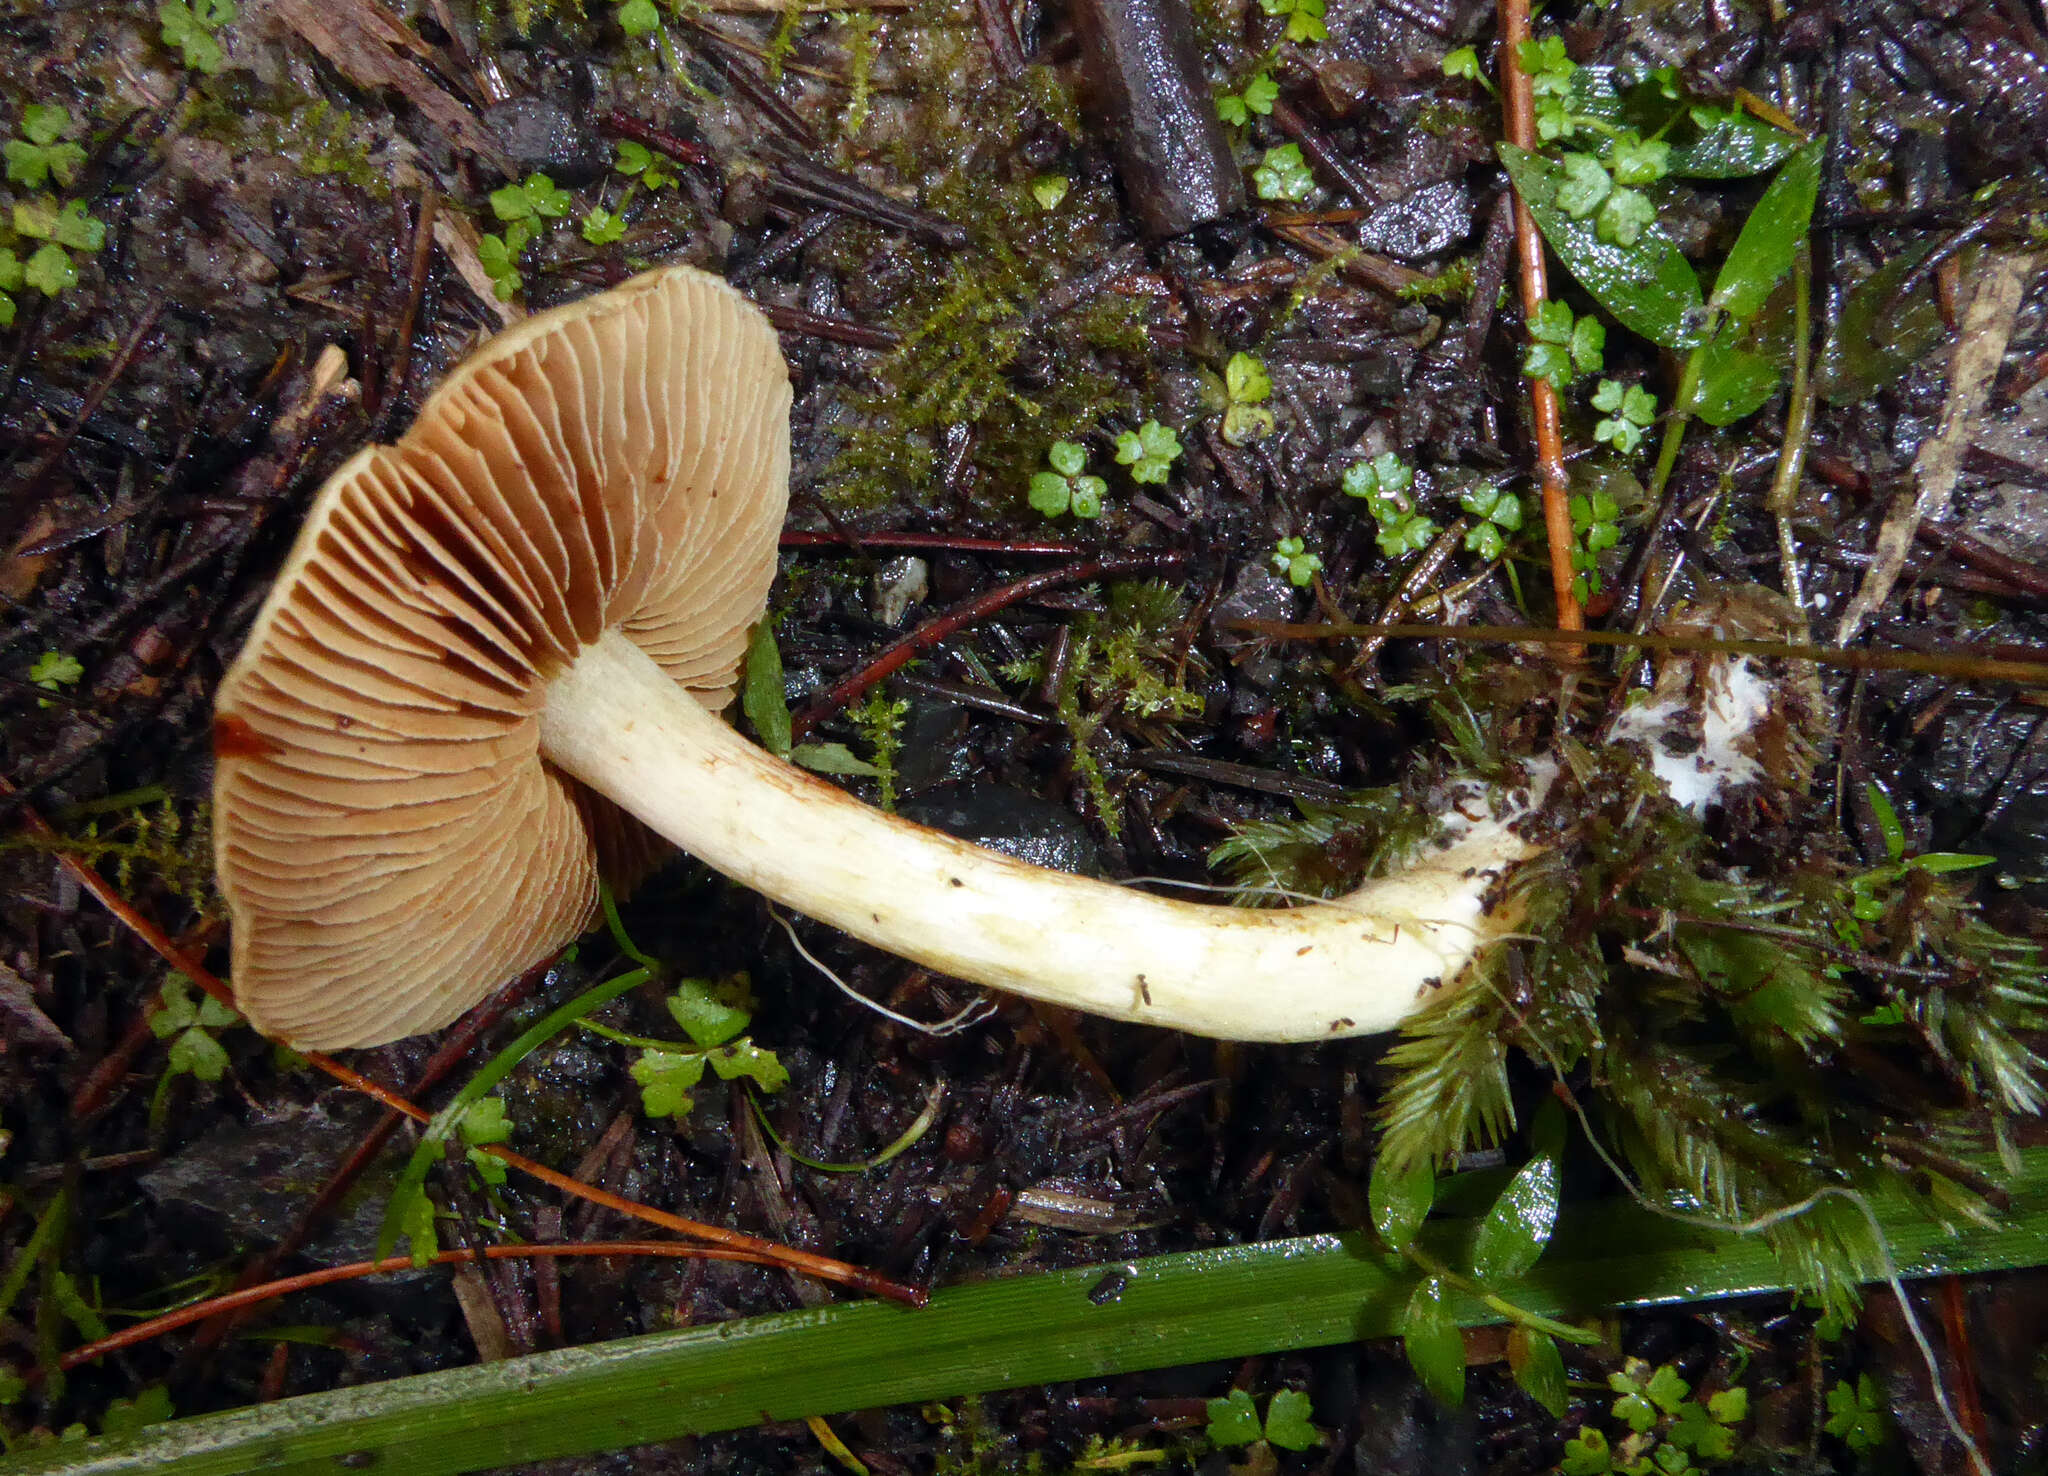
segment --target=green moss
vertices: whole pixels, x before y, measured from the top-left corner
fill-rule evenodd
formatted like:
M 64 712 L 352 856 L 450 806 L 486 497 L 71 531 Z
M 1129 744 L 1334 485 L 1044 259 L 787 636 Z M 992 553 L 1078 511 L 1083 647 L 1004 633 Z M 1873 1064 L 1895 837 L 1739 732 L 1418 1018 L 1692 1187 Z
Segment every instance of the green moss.
M 392 189 L 384 173 L 370 158 L 379 138 L 372 126 L 348 110 L 300 91 L 244 88 L 231 77 L 192 92 L 182 124 L 182 132 L 242 151 L 252 149 L 284 158 L 310 177 L 335 176 L 381 199 Z
M 111 863 L 114 885 L 123 895 L 134 896 L 151 883 L 178 897 L 202 915 L 218 915 L 221 906 L 213 887 L 213 851 L 209 804 L 198 802 L 188 817 L 169 798 L 120 810 L 108 817 L 88 819 L 77 832 L 49 839 L 19 834 L 0 840 L 0 850 L 36 850 L 68 855 L 96 868 Z
M 970 243 L 959 251 L 910 250 L 912 289 L 890 319 L 903 341 L 870 370 L 870 388 L 848 398 L 856 419 L 823 479 L 825 495 L 842 506 L 866 508 L 899 498 L 928 503 L 938 448 L 951 427 L 973 427 L 980 496 L 1010 512 L 1020 507 L 1028 478 L 1052 440 L 1078 438 L 1110 414 L 1137 409 L 1124 372 L 1102 362 L 1102 355 L 1143 353 L 1142 303 L 1100 293 L 1065 313 L 1040 314 L 1038 305 L 1066 279 L 1099 263 L 1115 221 L 1116 203 L 1106 190 L 1072 190 L 1056 210 L 1041 210 L 1015 160 L 1022 129 L 1031 115 L 1064 98 L 1048 73 L 1038 70 L 1026 86 L 989 86 L 972 99 L 911 97 L 914 126 L 888 132 L 875 145 L 900 177 L 932 179 L 925 204 L 969 231 Z M 869 268 L 869 256 L 847 232 L 836 263 L 855 275 Z

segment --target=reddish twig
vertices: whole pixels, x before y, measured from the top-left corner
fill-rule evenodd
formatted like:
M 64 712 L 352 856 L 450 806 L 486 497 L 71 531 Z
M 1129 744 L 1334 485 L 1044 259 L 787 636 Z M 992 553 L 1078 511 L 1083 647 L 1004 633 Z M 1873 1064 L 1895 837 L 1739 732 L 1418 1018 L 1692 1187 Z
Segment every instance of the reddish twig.
M 1951 1275 L 1942 1278 L 1938 1299 L 1940 1315 L 1952 1367 L 1951 1390 L 1955 1397 L 1958 1418 L 1981 1448 L 1988 1442 L 1988 1432 L 1981 1399 L 1977 1362 L 1968 1326 L 1964 1278 Z
M 801 309 L 765 302 L 757 305 L 773 326 L 783 331 L 870 349 L 889 349 L 901 344 L 901 334 L 892 329 L 809 312 Z
M 406 1119 L 405 1114 L 388 1108 L 335 1170 L 280 1241 L 257 1256 L 236 1276 L 236 1291 L 268 1281 L 285 1260 L 297 1252 L 340 1203 Z M 407 1095 L 414 1098 L 433 1089 L 451 1073 L 483 1036 L 507 1011 L 533 994 L 556 963 L 552 958 L 528 970 L 461 1019 L 445 1035 L 408 1087 Z M 194 1340 L 194 1351 L 218 1345 L 241 1320 L 231 1311 L 201 1327 Z
M 604 130 L 637 142 L 680 163 L 693 166 L 707 166 L 713 163 L 709 153 L 699 146 L 652 127 L 625 113 L 616 110 L 606 114 L 602 122 Z
M 1573 591 L 1574 574 L 1571 558 L 1574 540 L 1569 511 L 1569 486 L 1557 395 L 1547 379 L 1530 379 L 1532 423 L 1558 626 L 1566 631 L 1584 629 L 1584 614 Z M 1499 0 L 1500 44 L 1504 122 L 1507 141 L 1529 152 L 1538 148 L 1531 81 L 1519 62 L 1519 49 L 1530 37 L 1528 0 Z M 1548 295 L 1543 239 L 1526 202 L 1515 194 L 1515 219 L 1521 295 L 1525 321 L 1533 325 Z
M 372 415 L 380 420 L 402 402 L 411 370 L 414 336 L 430 270 L 434 242 L 433 229 L 438 207 L 438 197 L 423 185 L 420 191 L 408 277 L 408 296 L 397 330 L 393 361 L 383 386 L 383 394 Z
M 342 1281 L 415 1268 L 412 1256 L 400 1255 L 321 1269 L 240 1289 L 152 1318 L 68 1352 L 60 1358 L 56 1367 L 67 1372 L 114 1352 L 133 1347 L 197 1322 L 240 1312 L 270 1300 Z M 498 1245 L 437 1253 L 427 1258 L 427 1264 L 442 1265 L 531 1258 L 637 1256 L 736 1261 L 773 1266 L 774 1261 L 750 1251 L 654 1241 L 623 1241 L 550 1244 Z M 24 1370 L 24 1378 L 33 1378 L 40 1370 Z
M 481 1149 L 529 1176 L 569 1194 L 703 1242 L 766 1258 L 768 1263 L 919 1307 L 929 1299 L 926 1290 L 852 1265 L 722 1227 L 686 1219 L 584 1183 L 496 1144 Z M 58 851 L 60 861 L 89 893 L 153 951 L 211 996 L 232 1008 L 236 1001 L 227 985 L 178 947 L 160 928 L 129 905 L 113 886 L 77 857 Z M 317 1069 L 414 1121 L 426 1123 L 432 1115 L 403 1097 L 321 1052 L 306 1052 L 303 1057 Z M 25 804 L 18 810 L 25 828 L 46 839 L 56 839 L 56 832 Z M 0 795 L 13 795 L 13 786 L 0 776 Z
M 1191 556 L 1186 552 L 1168 551 L 1150 554 L 1105 555 L 1032 575 L 978 595 L 931 619 L 891 645 L 792 717 L 792 735 L 801 737 L 826 718 L 920 654 L 988 616 L 1043 591 L 1096 578 L 1131 573 L 1183 563 Z

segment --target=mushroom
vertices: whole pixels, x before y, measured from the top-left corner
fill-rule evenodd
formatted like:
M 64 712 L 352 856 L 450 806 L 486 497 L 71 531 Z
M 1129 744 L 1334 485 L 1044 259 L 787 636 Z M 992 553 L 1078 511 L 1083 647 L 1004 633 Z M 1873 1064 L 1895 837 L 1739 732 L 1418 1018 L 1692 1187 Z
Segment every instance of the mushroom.
M 445 1025 L 504 978 L 544 958 L 592 922 L 600 879 L 630 885 L 675 845 L 765 896 L 894 953 L 975 983 L 1118 1018 L 1241 1040 L 1303 1040 L 1387 1030 L 1452 980 L 1510 920 L 1488 902 L 1501 875 L 1533 850 L 1475 786 L 1451 796 L 1438 841 L 1401 871 L 1332 901 L 1260 910 L 1174 900 L 1028 865 L 882 813 L 750 744 L 720 720 L 751 625 L 763 616 L 787 494 L 789 381 L 773 329 L 721 279 L 672 266 L 525 322 L 490 341 L 451 375 L 395 446 L 364 449 L 328 480 L 217 699 L 215 822 L 219 880 L 232 914 L 235 994 L 257 1027 L 310 1048 L 365 1046 Z

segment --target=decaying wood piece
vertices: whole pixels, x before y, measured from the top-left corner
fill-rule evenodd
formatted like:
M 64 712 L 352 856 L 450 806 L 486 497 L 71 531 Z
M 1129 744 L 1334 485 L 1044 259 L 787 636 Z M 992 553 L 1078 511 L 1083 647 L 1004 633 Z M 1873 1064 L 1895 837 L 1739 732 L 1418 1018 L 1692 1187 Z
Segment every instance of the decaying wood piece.
M 1953 355 L 1949 390 L 1937 434 L 1921 447 L 1914 464 L 1914 494 L 1909 498 L 1901 493 L 1881 525 L 1869 570 L 1844 615 L 1836 635 L 1837 646 L 1849 645 L 1889 596 L 1903 570 L 1919 525 L 1948 511 L 1968 448 L 1970 433 L 1999 370 L 2024 292 L 2040 262 L 2038 257 L 2021 254 L 1989 254 L 1973 279 L 1973 289 Z
M 482 124 L 464 103 L 441 87 L 415 58 L 432 58 L 432 49 L 373 0 L 268 0 L 268 9 L 277 22 L 309 43 L 330 63 L 360 87 L 392 87 L 457 147 L 476 154 L 509 176 L 514 169 Z
M 1071 8 L 1082 51 L 1091 107 L 1101 115 L 1131 207 L 1149 236 L 1172 238 L 1246 210 L 1244 186 L 1203 78 L 1187 0 L 1077 0 Z

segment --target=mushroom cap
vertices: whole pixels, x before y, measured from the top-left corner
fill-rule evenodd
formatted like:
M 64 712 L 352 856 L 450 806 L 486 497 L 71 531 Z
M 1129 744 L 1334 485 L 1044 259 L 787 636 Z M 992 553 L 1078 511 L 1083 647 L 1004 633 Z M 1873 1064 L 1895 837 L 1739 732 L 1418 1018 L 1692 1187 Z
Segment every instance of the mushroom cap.
M 788 489 L 790 383 L 773 328 L 727 282 L 688 267 L 667 267 L 530 319 L 490 340 L 451 374 L 396 445 L 365 448 L 319 490 L 298 540 L 216 699 L 216 871 L 232 916 L 232 980 L 239 1005 L 259 1029 L 312 1049 L 371 1045 L 441 1026 L 585 929 L 596 913 L 599 879 L 630 885 L 666 854 L 666 842 L 541 758 L 538 725 L 548 683 L 606 630 L 622 631 L 709 709 L 722 708 L 771 582 Z

